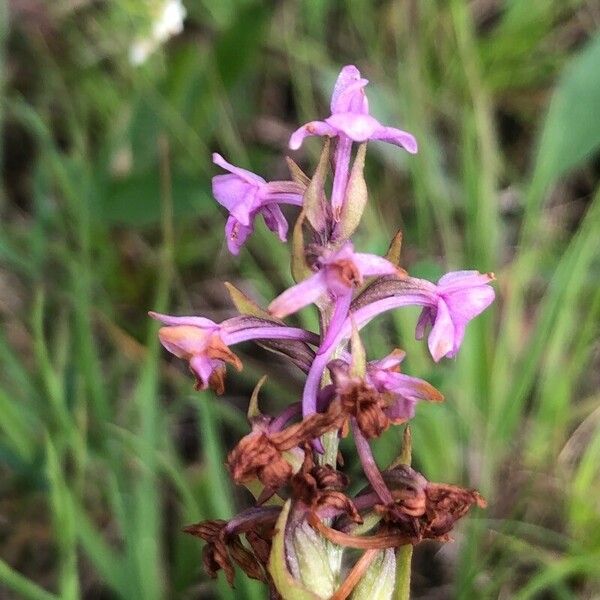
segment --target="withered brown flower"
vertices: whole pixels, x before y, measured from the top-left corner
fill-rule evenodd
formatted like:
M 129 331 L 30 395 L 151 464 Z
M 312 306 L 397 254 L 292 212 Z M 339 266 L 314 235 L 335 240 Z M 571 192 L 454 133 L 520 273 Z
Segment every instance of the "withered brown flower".
M 348 421 L 351 415 L 355 418 L 359 428 L 368 439 L 379 437 L 390 425 L 391 421 L 385 413 L 387 407 L 386 397 L 360 378 L 351 378 L 338 391 L 342 408 L 347 417 L 343 428 L 347 431 Z
M 339 403 L 335 403 L 326 413 L 316 413 L 298 422 L 278 431 L 269 430 L 269 420 L 262 418 L 254 418 L 252 424 L 253 431 L 244 437 L 228 455 L 227 462 L 234 481 L 239 484 L 246 483 L 256 478 L 260 480 L 268 489 L 275 490 L 286 484 L 291 478 L 293 471 L 291 464 L 283 456 L 283 452 L 295 452 L 301 460 L 305 452 L 301 448 L 304 444 L 339 426 L 341 415 Z
M 271 580 L 266 568 L 271 546 L 271 539 L 274 534 L 274 526 L 280 509 L 276 507 L 248 509 L 229 522 L 222 520 L 209 520 L 186 526 L 183 531 L 204 540 L 206 544 L 203 549 L 202 557 L 205 570 L 210 577 L 215 578 L 219 570 L 223 570 L 229 584 L 233 585 L 235 573 L 234 562 L 244 571 L 248 577 L 271 584 Z M 241 542 L 241 534 L 245 534 L 250 549 Z
M 449 539 L 447 534 L 451 531 L 456 521 L 464 516 L 472 506 L 485 507 L 486 503 L 482 496 L 475 490 L 471 490 L 448 484 L 427 482 L 423 476 L 408 467 L 402 466 L 384 474 L 395 502 L 389 505 L 375 505 L 375 509 L 391 527 L 395 531 L 405 533 L 417 542 L 423 539 L 435 539 L 443 542 Z
M 362 523 L 362 518 L 351 500 L 343 491 L 347 486 L 349 481 L 347 476 L 328 465 L 316 465 L 309 448 L 305 448 L 305 456 L 301 469 L 291 478 L 291 495 L 294 500 L 302 503 L 311 510 L 316 511 L 327 508 L 332 509 L 334 513 L 345 513 L 354 522 Z

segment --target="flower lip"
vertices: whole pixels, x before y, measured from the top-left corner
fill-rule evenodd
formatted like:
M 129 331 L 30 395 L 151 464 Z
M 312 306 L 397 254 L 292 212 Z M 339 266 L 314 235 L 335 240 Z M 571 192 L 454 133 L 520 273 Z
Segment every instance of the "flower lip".
M 376 119 L 367 114 L 357 114 L 353 112 L 335 113 L 327 118 L 325 122 L 340 132 L 342 132 L 356 142 L 363 142 L 368 140 L 377 130 L 381 126 Z
M 453 358 L 457 353 L 462 343 L 468 322 L 477 316 L 491 304 L 495 297 L 494 289 L 489 285 L 495 278 L 492 273 L 483 274 L 473 270 L 450 272 L 440 278 L 434 292 L 436 301 L 423 309 L 417 325 L 416 334 L 417 339 L 423 338 L 426 327 L 431 326 L 431 331 L 428 338 L 428 344 L 432 357 L 436 362 L 445 357 Z

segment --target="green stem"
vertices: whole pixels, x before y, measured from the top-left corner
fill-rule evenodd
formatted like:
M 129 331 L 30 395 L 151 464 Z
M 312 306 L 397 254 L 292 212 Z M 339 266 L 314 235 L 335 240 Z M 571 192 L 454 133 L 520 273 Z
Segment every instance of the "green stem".
M 399 548 L 396 555 L 396 588 L 393 596 L 394 600 L 408 600 L 410 596 L 411 568 L 413 551 L 413 546 L 410 544 Z M 403 437 L 403 443 L 398 463 L 405 464 L 410 466 L 412 457 L 412 449 L 411 434 L 409 426 L 406 426 Z

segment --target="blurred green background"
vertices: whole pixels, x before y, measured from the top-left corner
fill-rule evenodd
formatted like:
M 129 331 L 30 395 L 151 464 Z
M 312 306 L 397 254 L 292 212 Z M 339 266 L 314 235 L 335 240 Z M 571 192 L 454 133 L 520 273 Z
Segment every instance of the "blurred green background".
M 480 487 L 490 506 L 461 523 L 453 544 L 418 547 L 412 587 L 415 599 L 600 598 L 600 414 L 598 325 L 600 321 L 600 195 L 598 186 L 600 133 L 600 5 L 595 0 L 381 0 L 327 1 L 187 0 L 185 29 L 136 66 L 129 61 L 132 43 L 148 36 L 163 0 L 0 0 L 0 107 L 3 178 L 0 205 L 0 597 L 10 599 L 263 598 L 266 592 L 238 574 L 235 591 L 206 578 L 200 566 L 201 543 L 179 532 L 185 523 L 230 515 L 249 501 L 243 491 L 231 488 L 223 463 L 226 450 L 248 429 L 244 413 L 249 393 L 262 373 L 270 376 L 262 396 L 267 406 L 278 407 L 298 398 L 303 380 L 293 368 L 249 345 L 242 347 L 243 374 L 230 373 L 225 397 L 195 393 L 185 368 L 161 351 L 147 309 L 220 318 L 233 314 L 222 281 L 231 281 L 264 304 L 291 283 L 287 248 L 261 225 L 238 260 L 229 255 L 223 243 L 224 213 L 210 196 L 212 150 L 271 179 L 284 178 L 287 137 L 301 122 L 328 115 L 328 94 L 340 66 L 354 62 L 368 79 L 372 113 L 384 123 L 413 131 L 421 145 L 417 157 L 373 142 L 366 161 L 371 203 L 356 242 L 360 250 L 383 253 L 398 226 L 404 231 L 403 265 L 414 275 L 435 278 L 450 268 L 493 270 L 497 275 L 497 304 L 472 324 L 458 359 L 433 366 L 424 344 L 413 341 L 416 312 L 398 312 L 364 330 L 374 359 L 398 345 L 407 350 L 406 372 L 429 379 L 447 395 L 443 406 L 420 406 L 413 424 L 415 464 L 429 479 Z M 383 465 L 398 452 L 400 429 L 388 431 L 376 448 Z M 308 141 L 294 158 L 309 171 L 320 149 L 317 141 Z M 315 316 L 305 310 L 300 321 L 314 327 Z

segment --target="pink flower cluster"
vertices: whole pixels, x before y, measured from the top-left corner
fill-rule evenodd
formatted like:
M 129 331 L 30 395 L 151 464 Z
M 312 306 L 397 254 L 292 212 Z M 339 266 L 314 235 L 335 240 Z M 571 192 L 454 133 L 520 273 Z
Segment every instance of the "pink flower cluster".
M 241 361 L 230 348 L 249 339 L 287 356 L 307 374 L 302 399 L 277 417 L 253 422 L 252 432 L 230 456 L 229 465 L 235 480 L 244 483 L 256 478 L 265 486 L 258 504 L 274 494 L 297 499 L 295 521 L 300 523 L 307 506 L 311 506 L 311 519 L 339 514 L 329 505 L 345 506 L 348 514 L 358 520 L 362 510 L 373 510 L 377 501 L 387 508 L 387 520 L 399 528 L 405 526 L 390 478 L 378 469 L 370 452 L 368 440 L 381 434 L 388 426 L 413 419 L 418 401 L 441 401 L 444 397 L 426 381 L 399 372 L 404 353 L 397 349 L 383 359 L 367 361 L 359 336 L 361 329 L 381 314 L 410 305 L 423 308 L 416 326 L 416 338 L 426 337 L 433 361 L 457 356 L 468 324 L 494 301 L 493 275 L 471 271 L 449 272 L 434 283 L 411 276 L 390 259 L 356 250 L 346 232 L 355 230 L 366 201 L 366 186 L 355 186 L 356 178 L 363 178 L 361 162 L 353 157 L 364 151 L 365 142 L 380 141 L 391 143 L 414 155 L 418 148 L 415 138 L 407 132 L 380 124 L 369 112 L 365 88 L 368 82 L 354 65 L 342 68 L 331 98 L 331 114 L 327 118 L 306 123 L 291 135 L 289 147 L 296 151 L 309 135 L 327 138 L 319 168 L 328 169 L 330 148 L 333 144 L 331 191 L 328 195 L 324 173 L 318 171 L 311 181 L 294 164 L 289 181 L 268 181 L 249 171 L 231 164 L 215 152 L 213 162 L 228 172 L 213 177 L 213 196 L 229 213 L 224 232 L 230 252 L 236 256 L 253 232 L 256 217 L 262 216 L 268 228 L 285 242 L 289 227 L 280 205 L 294 205 L 301 209 L 294 232 L 293 263 L 303 268 L 293 272 L 298 282 L 271 301 L 266 310 L 249 301 L 254 309 L 246 311 L 236 303 L 242 314 L 218 324 L 204 317 L 178 317 L 149 313 L 163 324 L 158 334 L 165 349 L 188 363 L 199 388 L 223 392 L 226 364 L 242 369 Z M 366 477 L 371 487 L 366 496 L 340 501 L 339 491 L 313 489 L 310 502 L 303 487 L 293 479 L 316 469 L 314 459 L 325 450 L 320 435 L 332 429 L 345 436 L 351 428 Z M 320 311 L 321 332 L 317 333 L 284 324 L 283 319 L 312 304 Z M 204 539 L 225 527 L 199 527 Z M 331 481 L 346 481 L 332 464 Z M 290 458 L 294 456 L 304 461 L 304 471 Z M 255 509 L 252 515 L 274 514 Z M 213 551 L 226 552 L 216 544 Z M 281 492 L 289 484 L 292 492 Z

